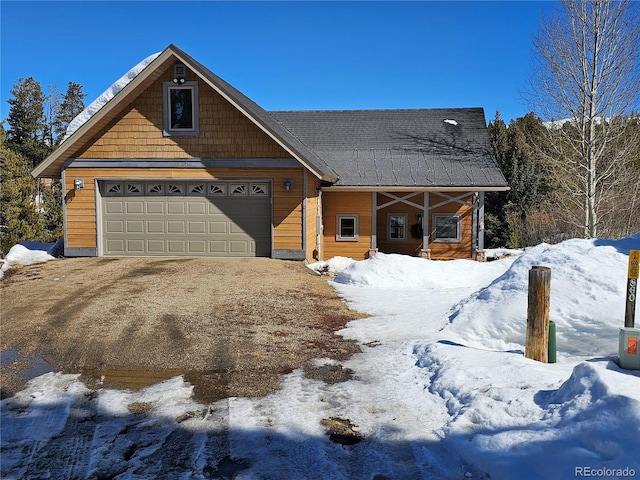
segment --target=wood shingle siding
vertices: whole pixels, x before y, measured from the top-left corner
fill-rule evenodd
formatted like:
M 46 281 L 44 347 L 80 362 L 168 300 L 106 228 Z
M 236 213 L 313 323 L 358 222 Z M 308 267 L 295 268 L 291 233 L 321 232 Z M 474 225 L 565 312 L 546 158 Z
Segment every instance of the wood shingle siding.
M 198 158 L 292 158 L 287 152 L 218 93 L 201 82 L 199 90 L 200 102 L 200 134 L 196 136 L 163 136 L 163 121 L 162 82 L 172 80 L 168 71 L 139 96 L 93 138 L 88 143 L 89 147 L 78 154 L 77 158 L 117 159 L 122 158 L 143 159 L 156 158 L 175 159 Z

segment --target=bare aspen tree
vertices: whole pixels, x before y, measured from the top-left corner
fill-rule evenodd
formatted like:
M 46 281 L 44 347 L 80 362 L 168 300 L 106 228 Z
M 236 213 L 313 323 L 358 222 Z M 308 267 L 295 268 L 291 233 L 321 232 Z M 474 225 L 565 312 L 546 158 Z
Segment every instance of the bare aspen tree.
M 544 19 L 534 41 L 535 63 L 531 92 L 532 108 L 542 118 L 551 121 L 549 131 L 552 148 L 543 154 L 555 187 L 557 205 L 566 219 L 580 228 L 585 238 L 620 234 L 612 217 L 624 196 L 628 195 L 632 207 L 636 201 L 639 181 L 637 165 L 640 143 L 639 129 L 629 129 L 629 122 L 637 122 L 640 99 L 640 4 L 625 0 L 560 0 L 554 15 Z

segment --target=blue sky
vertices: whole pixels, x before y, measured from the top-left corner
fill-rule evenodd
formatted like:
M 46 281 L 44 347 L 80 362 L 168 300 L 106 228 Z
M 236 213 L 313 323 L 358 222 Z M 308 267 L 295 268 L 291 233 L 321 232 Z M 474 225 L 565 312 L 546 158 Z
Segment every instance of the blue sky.
M 498 109 L 505 121 L 522 116 L 531 110 L 521 98 L 530 74 L 533 37 L 543 14 L 550 14 L 555 2 L 500 1 L 326 2 L 106 1 L 1 1 L 1 120 L 8 116 L 10 91 L 18 78 L 33 77 L 46 90 L 48 85 L 55 85 L 64 93 L 70 80 L 83 85 L 87 105 L 139 61 L 173 43 L 268 110 L 482 107 L 490 120 Z

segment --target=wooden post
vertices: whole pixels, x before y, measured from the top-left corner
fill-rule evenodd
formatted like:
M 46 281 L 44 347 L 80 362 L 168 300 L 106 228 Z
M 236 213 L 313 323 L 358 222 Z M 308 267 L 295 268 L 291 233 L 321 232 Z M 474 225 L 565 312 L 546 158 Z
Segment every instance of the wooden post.
M 525 356 L 541 362 L 548 363 L 549 306 L 550 304 L 550 287 L 551 271 L 549 267 L 533 266 L 529 273 L 528 304 L 526 337 Z

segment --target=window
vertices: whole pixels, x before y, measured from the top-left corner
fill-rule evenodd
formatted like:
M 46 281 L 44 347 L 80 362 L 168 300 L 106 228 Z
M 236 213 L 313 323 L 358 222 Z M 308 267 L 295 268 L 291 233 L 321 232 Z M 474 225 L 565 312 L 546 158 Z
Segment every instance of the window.
M 263 196 L 267 195 L 267 185 L 265 184 L 251 184 L 251 195 L 256 196 Z
M 387 216 L 387 239 L 392 241 L 403 240 L 407 240 L 407 226 L 408 214 L 404 213 L 388 213 Z
M 138 184 L 131 183 L 127 184 L 127 193 L 130 195 L 141 195 L 142 193 L 142 184 Z
M 106 186 L 106 190 L 107 194 L 113 195 L 117 195 L 122 193 L 122 185 L 119 183 L 107 183 Z
M 461 242 L 461 217 L 457 214 L 433 214 L 433 220 L 435 232 L 435 237 L 433 241 L 438 242 Z
M 231 184 L 230 187 L 230 191 L 232 196 L 245 196 L 247 193 L 246 185 L 242 184 Z
M 209 184 L 209 195 L 212 196 L 224 196 L 225 194 L 225 187 L 227 187 L 223 184 Z
M 148 184 L 146 188 L 147 190 L 147 194 L 153 194 L 160 195 L 164 193 L 164 188 L 163 184 L 158 183 L 156 184 Z
M 189 184 L 188 189 L 189 196 L 190 195 L 201 195 L 205 193 L 205 188 L 204 184 Z
M 190 135 L 194 136 L 199 134 L 199 116 L 198 83 L 194 81 L 181 84 L 176 84 L 172 82 L 163 82 L 164 96 L 164 107 L 163 116 L 164 130 L 163 134 L 166 136 L 185 135 Z
M 358 241 L 358 215 L 337 215 L 337 228 L 336 241 Z
M 170 183 L 167 188 L 168 194 L 173 195 L 183 195 L 184 193 L 184 186 L 180 184 L 174 184 Z

